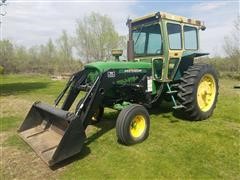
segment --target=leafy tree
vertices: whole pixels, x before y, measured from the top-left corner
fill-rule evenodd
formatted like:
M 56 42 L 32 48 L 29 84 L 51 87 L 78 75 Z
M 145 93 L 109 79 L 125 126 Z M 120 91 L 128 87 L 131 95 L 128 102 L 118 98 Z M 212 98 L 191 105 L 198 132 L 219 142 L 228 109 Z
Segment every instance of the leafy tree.
M 119 36 L 115 29 L 112 21 L 110 17 L 96 13 L 92 12 L 89 16 L 85 16 L 82 20 L 78 20 L 77 22 L 76 35 L 75 45 L 78 53 L 86 62 L 88 62 L 96 60 L 100 60 L 109 59 L 111 56 L 111 50 L 115 48 L 118 48 L 120 43 L 122 42 L 121 36 Z
M 59 39 L 58 38 L 56 42 L 59 49 L 57 50 L 59 50 L 59 54 L 63 59 L 68 61 L 73 59 L 73 42 L 71 38 L 69 36 L 65 30 L 64 31 L 63 29 L 62 34 Z
M 51 60 L 55 57 L 56 49 L 55 45 L 53 43 L 52 39 L 50 38 L 47 43 L 46 45 L 41 45 L 40 48 L 40 53 L 42 57 L 43 58 L 47 58 L 45 59 Z
M 30 68 L 29 70 L 29 62 L 30 60 L 29 55 L 26 48 L 23 46 L 16 46 L 15 44 L 14 52 L 15 50 L 14 57 L 14 61 L 13 61 L 16 68 L 15 72 L 29 72 Z
M 15 69 L 13 61 L 14 59 L 14 45 L 8 40 L 4 40 L 0 41 L 0 65 L 4 68 L 5 72 L 11 71 L 11 70 Z

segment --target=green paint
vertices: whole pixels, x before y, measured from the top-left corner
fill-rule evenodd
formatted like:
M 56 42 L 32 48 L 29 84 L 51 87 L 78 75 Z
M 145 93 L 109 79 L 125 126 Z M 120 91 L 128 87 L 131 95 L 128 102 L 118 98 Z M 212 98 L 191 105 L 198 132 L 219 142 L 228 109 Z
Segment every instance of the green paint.
M 120 103 L 114 105 L 113 108 L 113 109 L 121 111 L 123 109 L 129 106 L 130 105 L 132 104 L 129 102 L 124 101 L 121 105 Z
M 153 79 L 152 86 L 152 94 L 156 94 L 157 92 L 157 85 L 159 85 L 159 82 L 158 81 L 154 81 Z
M 110 69 L 151 69 L 151 63 L 149 62 L 135 62 L 117 61 L 99 61 L 97 62 L 96 62 L 85 65 L 86 68 L 95 68 L 102 72 L 106 71 Z

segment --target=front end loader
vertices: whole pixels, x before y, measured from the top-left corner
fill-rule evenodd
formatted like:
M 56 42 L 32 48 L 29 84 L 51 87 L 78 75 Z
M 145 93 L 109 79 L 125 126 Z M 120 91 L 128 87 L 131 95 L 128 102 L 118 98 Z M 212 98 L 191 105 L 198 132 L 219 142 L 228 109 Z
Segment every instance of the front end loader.
M 148 137 L 150 128 L 150 118 L 148 110 L 160 103 L 163 99 L 172 102 L 173 110 L 180 112 L 184 118 L 191 120 L 201 120 L 206 119 L 211 116 L 216 105 L 218 93 L 218 83 L 217 72 L 212 66 L 205 64 L 194 63 L 195 58 L 209 54 L 199 52 L 199 30 L 205 30 L 204 24 L 200 21 L 170 14 L 161 12 L 157 12 L 134 20 L 128 20 L 127 24 L 129 29 L 128 53 L 127 51 L 128 60 L 121 61 L 119 57 L 123 52 L 120 50 L 113 50 L 114 60 L 94 62 L 86 65 L 83 70 L 73 74 L 63 90 L 54 102 L 54 107 L 41 102 L 35 102 L 32 106 L 21 126 L 18 131 L 21 138 L 31 146 L 44 162 L 51 166 L 80 152 L 85 143 L 86 137 L 85 131 L 88 125 L 94 122 L 96 123 L 101 120 L 105 107 L 111 108 L 120 111 L 116 123 L 116 131 L 117 137 L 122 144 L 130 145 L 142 142 Z M 81 91 L 85 92 L 84 96 L 77 104 L 74 111 L 70 111 L 71 107 Z

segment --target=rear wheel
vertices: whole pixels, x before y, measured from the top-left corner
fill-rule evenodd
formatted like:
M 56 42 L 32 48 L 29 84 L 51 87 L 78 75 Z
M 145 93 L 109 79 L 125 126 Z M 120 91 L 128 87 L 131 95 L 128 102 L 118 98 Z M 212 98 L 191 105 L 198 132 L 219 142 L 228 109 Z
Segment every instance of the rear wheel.
M 202 120 L 206 119 L 211 116 L 216 106 L 217 99 L 218 95 L 218 82 L 217 73 L 215 69 L 211 65 L 203 64 L 194 64 L 196 65 L 190 66 L 188 70 L 184 72 L 184 75 L 181 80 L 179 87 L 179 91 L 177 97 L 177 101 L 185 107 L 181 112 L 185 118 L 192 120 Z
M 150 120 L 148 112 L 145 107 L 142 106 L 137 104 L 132 104 L 126 108 L 121 111 L 117 119 L 116 126 L 116 130 L 117 136 L 120 142 L 124 143 L 122 144 L 130 145 L 142 142 L 143 141 L 147 138 L 149 134 Z
M 100 121 L 101 120 L 104 113 L 104 108 L 101 106 L 98 107 L 100 108 L 97 108 L 94 114 L 91 119 L 92 123 L 96 123 Z M 75 112 L 78 110 L 84 99 L 82 98 L 78 103 L 76 107 Z

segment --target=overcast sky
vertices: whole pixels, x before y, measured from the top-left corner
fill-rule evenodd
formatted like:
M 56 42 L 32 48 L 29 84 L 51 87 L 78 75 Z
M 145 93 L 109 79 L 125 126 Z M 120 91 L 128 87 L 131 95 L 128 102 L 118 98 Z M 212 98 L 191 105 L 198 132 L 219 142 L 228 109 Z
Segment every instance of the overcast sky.
M 8 4 L 6 9 L 7 13 L 3 20 L 3 38 L 12 40 L 18 44 L 23 45 L 28 47 L 45 43 L 47 42 L 49 38 L 55 39 L 59 37 L 63 29 L 72 35 L 75 33 L 76 19 L 80 19 L 94 11 L 112 17 L 114 23 L 117 31 L 122 35 L 126 35 L 127 33 L 126 21 L 128 17 L 133 18 L 153 12 L 163 11 L 201 20 L 204 21 L 207 28 L 205 32 L 201 32 L 201 49 L 205 52 L 209 52 L 213 55 L 223 55 L 222 48 L 225 36 L 231 33 L 234 21 L 239 14 L 239 0 L 231 1 L 194 1 L 188 0 L 170 1 L 172 0 L 164 1 L 159 0 L 153 1 L 142 1 L 138 0 L 132 1 L 121 0 L 115 1 L 83 1 L 77 0 L 73 1 L 47 0 L 38 1 L 28 0 L 7 0 Z

